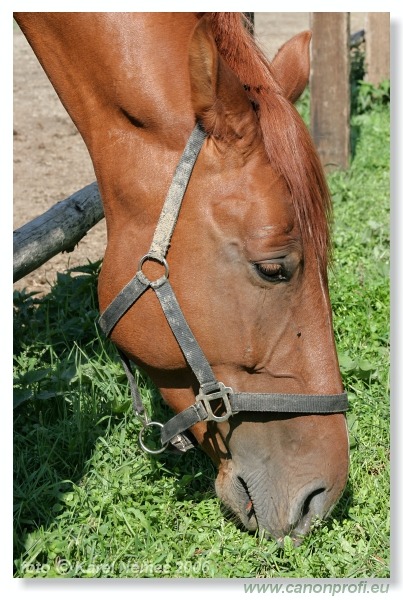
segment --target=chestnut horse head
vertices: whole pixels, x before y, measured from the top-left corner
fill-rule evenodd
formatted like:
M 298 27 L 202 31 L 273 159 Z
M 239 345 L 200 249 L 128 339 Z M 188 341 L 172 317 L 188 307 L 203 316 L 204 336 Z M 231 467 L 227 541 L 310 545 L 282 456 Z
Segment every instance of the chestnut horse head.
M 307 130 L 293 105 L 308 82 L 310 33 L 302 33 L 283 46 L 271 64 L 264 57 L 243 25 L 241 14 L 227 13 L 194 14 L 180 13 L 21 13 L 15 16 L 89 148 L 103 200 L 109 238 L 99 282 L 99 304 L 104 312 L 136 274 L 138 262 L 149 252 L 161 210 L 176 167 L 196 122 L 203 133 L 176 224 L 167 234 L 165 259 L 147 260 L 140 270 L 140 279 L 164 279 L 158 262 L 169 265 L 169 283 L 186 324 L 201 350 L 215 379 L 243 398 L 242 410 L 229 416 L 229 406 L 217 406 L 216 419 L 192 421 L 191 434 L 218 466 L 216 493 L 248 529 L 263 528 L 279 540 L 288 534 L 296 538 L 308 531 L 313 518 L 327 516 L 344 489 L 348 467 L 348 444 L 344 409 L 326 412 L 288 408 L 289 398 L 341 397 L 343 390 L 335 348 L 327 281 L 329 195 L 322 169 Z M 111 327 L 111 337 L 124 355 L 143 368 L 158 386 L 166 403 L 178 414 L 194 406 L 200 385 L 183 348 L 173 334 L 156 289 L 146 286 L 135 303 L 130 302 Z M 256 413 L 255 399 L 270 396 L 285 404 Z

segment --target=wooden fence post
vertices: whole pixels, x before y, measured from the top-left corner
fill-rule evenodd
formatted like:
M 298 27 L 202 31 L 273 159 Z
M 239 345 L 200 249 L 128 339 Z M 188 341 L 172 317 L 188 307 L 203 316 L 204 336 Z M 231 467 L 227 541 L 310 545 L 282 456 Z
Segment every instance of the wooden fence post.
M 390 13 L 370 12 L 366 16 L 366 21 L 365 25 L 366 33 L 366 80 L 375 85 L 379 85 L 382 81 L 390 78 Z
M 350 84 L 349 80 L 350 68 L 350 26 L 349 13 L 333 12 L 313 12 L 312 17 L 312 55 L 310 84 L 311 94 L 311 131 L 315 144 L 323 165 L 327 171 L 338 169 L 345 169 L 349 167 L 350 145 Z

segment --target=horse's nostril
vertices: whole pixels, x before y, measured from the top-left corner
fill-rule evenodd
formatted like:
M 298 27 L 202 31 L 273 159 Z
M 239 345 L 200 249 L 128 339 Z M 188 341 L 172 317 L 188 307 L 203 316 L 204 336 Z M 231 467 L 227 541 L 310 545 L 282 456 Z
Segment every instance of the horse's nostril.
M 295 506 L 295 512 L 296 518 L 292 522 L 291 531 L 290 535 L 296 539 L 300 536 L 305 535 L 309 530 L 315 516 L 320 518 L 325 516 L 326 510 L 326 487 L 320 487 L 308 493 L 307 495 L 300 504 Z
M 249 492 L 247 485 L 243 478 L 239 477 L 238 476 L 238 481 L 239 481 L 245 493 L 245 498 L 246 502 L 244 508 L 246 512 L 249 517 L 252 515 L 253 511 L 253 503 L 251 498 Z
M 314 516 L 314 511 L 319 509 L 322 503 L 319 496 L 325 492 L 325 488 L 321 487 L 308 494 L 302 506 L 300 520 L 304 520 L 307 515 Z

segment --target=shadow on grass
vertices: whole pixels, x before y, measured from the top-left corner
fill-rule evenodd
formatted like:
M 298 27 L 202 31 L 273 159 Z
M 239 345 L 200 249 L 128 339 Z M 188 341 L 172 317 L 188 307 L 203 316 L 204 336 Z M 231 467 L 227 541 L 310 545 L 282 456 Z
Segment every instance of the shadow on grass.
M 199 450 L 180 456 L 167 454 L 158 458 L 142 455 L 135 446 L 140 425 L 132 414 L 127 380 L 113 345 L 99 334 L 97 327 L 98 311 L 96 289 L 100 263 L 95 263 L 59 275 L 56 283 L 49 294 L 42 298 L 19 292 L 14 295 L 14 387 L 15 394 L 14 429 L 14 557 L 23 556 L 39 529 L 48 529 L 65 508 L 70 494 L 92 476 L 94 451 L 100 439 L 109 441 L 108 434 L 123 425 L 131 447 L 132 436 L 137 461 L 147 463 L 147 481 L 160 479 L 167 472 L 176 475 L 175 493 L 178 499 L 191 499 L 196 502 L 213 495 L 214 468 L 210 460 Z M 139 373 L 139 382 L 147 391 L 152 417 L 165 422 L 172 414 L 162 402 L 159 392 Z M 105 461 L 113 461 L 113 440 L 105 451 Z

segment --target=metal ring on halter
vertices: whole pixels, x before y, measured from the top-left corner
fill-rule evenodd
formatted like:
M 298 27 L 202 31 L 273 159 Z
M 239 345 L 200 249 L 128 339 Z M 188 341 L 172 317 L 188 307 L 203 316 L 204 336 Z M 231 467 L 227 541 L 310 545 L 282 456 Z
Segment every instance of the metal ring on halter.
M 169 441 L 164 444 L 160 449 L 156 450 L 151 449 L 147 447 L 143 439 L 143 434 L 146 429 L 153 426 L 157 426 L 161 428 L 161 430 L 164 426 L 164 425 L 158 422 L 157 422 L 152 421 L 145 424 L 140 431 L 138 438 L 139 439 L 139 443 L 142 449 L 146 452 L 150 454 L 155 455 L 162 453 L 167 447 L 169 443 Z
M 149 286 L 154 289 L 160 287 L 168 279 L 169 273 L 169 267 L 167 262 L 165 258 L 156 256 L 152 254 L 146 254 L 141 258 L 139 262 L 137 276 L 144 284 Z M 150 281 L 148 277 L 144 274 L 142 270 L 144 264 L 147 260 L 158 262 L 164 267 L 165 271 L 161 277 L 154 281 Z

